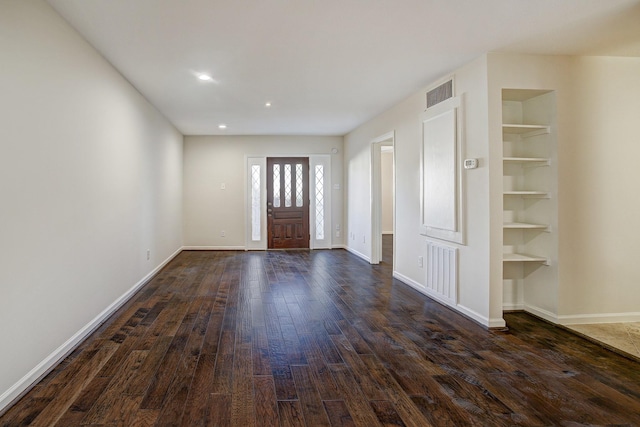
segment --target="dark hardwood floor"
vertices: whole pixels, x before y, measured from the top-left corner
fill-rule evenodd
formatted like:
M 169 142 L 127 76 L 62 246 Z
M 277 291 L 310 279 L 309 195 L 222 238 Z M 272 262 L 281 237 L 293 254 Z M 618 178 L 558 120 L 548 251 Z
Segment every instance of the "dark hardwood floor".
M 436 426 L 640 425 L 640 365 L 568 332 L 524 314 L 507 314 L 509 332 L 490 332 L 391 278 L 391 260 L 372 266 L 343 250 L 328 251 L 248 252 L 182 252 L 112 318 L 0 418 L 1 426 L 39 425 L 80 426 L 214 425 L 223 426 Z

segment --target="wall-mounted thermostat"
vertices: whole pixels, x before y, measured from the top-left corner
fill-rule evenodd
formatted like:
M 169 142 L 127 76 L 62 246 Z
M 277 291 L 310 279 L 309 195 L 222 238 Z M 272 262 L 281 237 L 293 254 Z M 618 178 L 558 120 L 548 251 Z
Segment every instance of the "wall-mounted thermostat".
M 465 159 L 464 162 L 464 168 L 467 169 L 474 169 L 478 167 L 478 159 Z

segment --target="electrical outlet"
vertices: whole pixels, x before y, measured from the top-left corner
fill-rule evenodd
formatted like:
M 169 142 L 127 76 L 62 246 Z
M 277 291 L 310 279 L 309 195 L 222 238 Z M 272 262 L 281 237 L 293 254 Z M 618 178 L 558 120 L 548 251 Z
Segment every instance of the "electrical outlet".
M 220 232 L 220 236 L 223 237 L 225 237 L 226 234 L 224 230 Z
M 424 262 L 423 260 L 423 256 L 418 256 L 418 267 L 423 268 L 423 264 Z
M 149 260 L 150 260 L 150 251 L 151 250 L 147 249 L 146 254 L 146 259 Z

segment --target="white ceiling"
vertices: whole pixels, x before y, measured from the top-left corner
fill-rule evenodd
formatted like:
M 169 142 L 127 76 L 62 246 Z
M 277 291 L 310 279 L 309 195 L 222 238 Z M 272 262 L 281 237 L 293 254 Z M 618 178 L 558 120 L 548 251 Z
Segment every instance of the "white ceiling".
M 640 56 L 640 0 L 47 0 L 51 5 L 74 27 L 185 135 L 208 134 L 343 135 L 431 82 L 483 53 L 496 50 L 562 54 L 607 54 Z M 214 82 L 202 82 L 196 78 L 198 73 L 210 73 Z M 229 125 L 226 130 L 217 129 L 220 122 Z M 264 106 L 266 101 L 273 102 L 271 109 Z

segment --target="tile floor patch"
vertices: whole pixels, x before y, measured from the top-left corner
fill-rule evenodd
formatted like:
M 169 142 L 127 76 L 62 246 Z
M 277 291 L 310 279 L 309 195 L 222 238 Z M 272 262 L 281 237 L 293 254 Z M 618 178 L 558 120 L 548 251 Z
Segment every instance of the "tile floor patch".
M 573 325 L 568 326 L 570 329 L 597 340 L 630 354 L 636 357 L 640 357 L 640 322 L 628 322 L 624 323 L 593 324 Z

